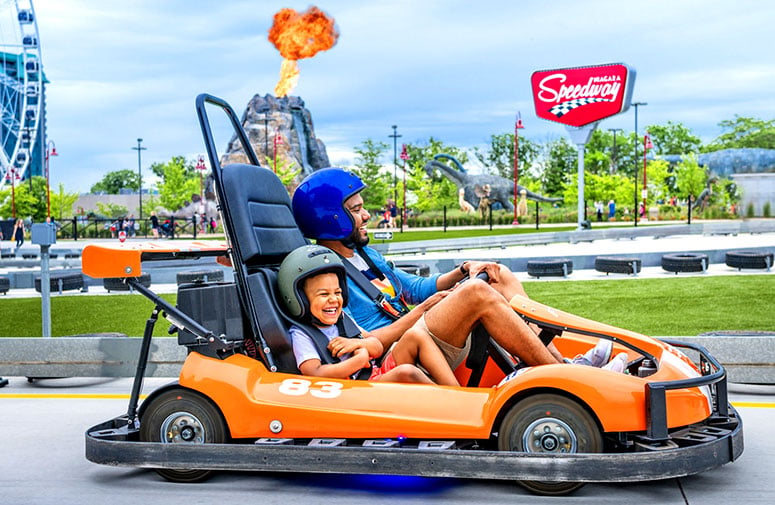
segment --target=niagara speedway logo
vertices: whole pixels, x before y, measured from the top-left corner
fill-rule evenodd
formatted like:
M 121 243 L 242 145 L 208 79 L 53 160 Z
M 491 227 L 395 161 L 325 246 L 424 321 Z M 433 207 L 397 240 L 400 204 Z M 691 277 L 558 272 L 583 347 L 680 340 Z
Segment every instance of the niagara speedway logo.
M 531 78 L 536 113 L 539 117 L 571 126 L 579 127 L 625 111 L 628 108 L 635 72 L 624 64 L 607 65 L 540 71 L 534 72 Z

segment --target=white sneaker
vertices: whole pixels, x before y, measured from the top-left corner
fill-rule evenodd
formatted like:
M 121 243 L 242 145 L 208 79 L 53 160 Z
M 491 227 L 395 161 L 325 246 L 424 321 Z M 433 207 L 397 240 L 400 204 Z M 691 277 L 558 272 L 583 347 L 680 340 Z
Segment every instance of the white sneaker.
M 578 355 L 570 361 L 572 362 L 570 363 L 588 366 L 599 367 L 609 362 L 611 357 L 613 342 L 607 339 L 599 339 L 599 340 L 596 346 L 588 351 L 583 355 Z
M 628 354 L 625 352 L 621 352 L 614 357 L 610 362 L 600 368 L 620 373 L 623 373 L 627 367 L 628 361 Z

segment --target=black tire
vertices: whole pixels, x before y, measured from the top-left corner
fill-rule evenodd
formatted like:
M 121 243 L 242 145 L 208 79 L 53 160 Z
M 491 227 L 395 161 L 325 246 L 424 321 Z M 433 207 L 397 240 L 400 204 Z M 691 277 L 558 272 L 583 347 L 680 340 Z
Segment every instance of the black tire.
M 740 269 L 765 269 L 769 270 L 773 265 L 773 260 L 774 254 L 762 251 L 748 250 L 740 250 L 738 251 L 730 251 L 726 253 L 725 261 L 727 266 Z
M 215 269 L 210 270 L 186 271 L 176 273 L 177 285 L 191 283 L 220 282 L 224 280 L 224 274 L 223 270 Z
M 144 408 L 140 425 L 140 440 L 148 442 L 177 443 L 225 443 L 228 437 L 225 423 L 218 409 L 204 396 L 194 391 L 183 388 L 175 388 L 164 392 L 152 399 L 150 404 Z M 170 481 L 187 483 L 201 481 L 211 475 L 212 470 L 155 469 L 161 476 Z
M 708 265 L 708 255 L 700 253 L 678 253 L 674 254 L 666 254 L 662 256 L 661 263 L 663 269 L 667 271 L 676 273 L 683 272 L 706 272 Z
M 640 272 L 642 268 L 642 262 L 640 258 L 630 257 L 610 257 L 600 256 L 595 258 L 594 267 L 596 271 L 608 273 L 615 273 L 630 274 L 634 275 Z
M 601 432 L 595 420 L 583 406 L 576 402 L 563 396 L 552 394 L 539 394 L 521 400 L 511 408 L 504 418 L 499 429 L 498 450 L 505 451 L 550 453 L 600 453 L 603 449 L 603 441 Z M 582 487 L 584 483 L 578 482 L 520 481 L 521 485 L 536 494 L 557 496 L 570 493 Z M 563 441 L 558 437 L 558 433 L 565 436 Z
M 569 259 L 553 259 L 551 260 L 532 260 L 527 262 L 527 273 L 532 276 L 539 278 L 545 276 L 566 276 L 573 272 L 573 262 Z
M 61 282 L 61 290 L 63 291 L 79 289 L 83 289 L 84 285 L 82 274 L 76 272 L 74 273 L 66 273 L 50 274 L 49 284 L 51 292 L 59 292 L 60 288 L 60 280 Z M 37 292 L 41 292 L 41 279 L 40 275 L 37 275 L 34 280 L 34 287 Z
M 0 293 L 6 294 L 9 291 L 10 287 L 10 279 L 7 277 L 0 277 Z
M 430 277 L 430 268 L 428 264 L 407 263 L 395 262 L 394 264 L 396 268 L 398 268 L 405 272 L 415 275 L 425 277 Z
M 113 291 L 130 291 L 130 286 L 123 282 L 123 278 L 103 278 L 103 286 L 108 292 Z M 151 278 L 150 273 L 142 272 L 138 279 L 142 285 L 146 287 L 150 287 L 151 283 Z

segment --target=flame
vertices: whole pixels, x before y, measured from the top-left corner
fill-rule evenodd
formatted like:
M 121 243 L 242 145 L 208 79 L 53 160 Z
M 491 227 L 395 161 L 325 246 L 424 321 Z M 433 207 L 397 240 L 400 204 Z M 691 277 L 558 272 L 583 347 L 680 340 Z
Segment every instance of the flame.
M 277 97 L 286 96 L 294 87 L 297 83 L 299 78 L 299 69 L 296 61 L 305 58 L 310 58 L 319 52 L 332 48 L 337 42 L 339 35 L 334 19 L 328 16 L 322 11 L 313 5 L 307 11 L 300 13 L 290 8 L 285 8 L 274 14 L 274 21 L 269 33 L 268 38 L 278 50 L 284 59 L 281 67 L 280 78 L 274 92 Z

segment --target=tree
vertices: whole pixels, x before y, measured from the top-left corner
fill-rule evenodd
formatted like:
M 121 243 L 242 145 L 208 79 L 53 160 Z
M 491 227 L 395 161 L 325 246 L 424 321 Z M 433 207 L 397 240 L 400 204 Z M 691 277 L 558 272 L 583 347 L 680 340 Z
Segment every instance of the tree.
M 161 171 L 161 181 L 159 184 L 159 203 L 165 208 L 173 212 L 178 210 L 190 201 L 192 195 L 199 194 L 199 180 L 197 174 L 186 170 L 184 157 L 175 156 L 169 162 L 162 164 Z
M 681 123 L 675 123 L 668 121 L 666 125 L 648 125 L 647 130 L 654 146 L 653 150 L 654 154 L 662 155 L 671 154 L 685 154 L 696 152 L 700 149 L 702 142 L 700 138 L 692 134 L 690 129 L 689 129 Z
M 440 140 L 430 137 L 427 143 L 418 145 L 407 144 L 407 151 L 409 158 L 407 162 L 407 186 L 417 201 L 412 205 L 417 211 L 439 210 L 445 207 L 457 206 L 458 197 L 456 185 L 436 169 L 429 175 L 425 170 L 425 165 L 438 154 L 446 154 L 455 158 L 462 164 L 468 163 L 468 154 L 463 150 L 454 146 L 446 145 Z
M 64 185 L 60 183 L 56 192 L 51 192 L 50 199 L 51 197 L 51 214 L 61 221 L 66 217 L 72 217 L 73 213 L 72 208 L 78 198 L 78 193 L 67 193 L 64 189 Z
M 12 216 L 13 207 L 16 211 L 16 217 L 23 218 L 31 217 L 36 222 L 40 222 L 44 221 L 47 215 L 46 184 L 45 178 L 40 176 L 33 176 L 31 181 L 24 181 L 17 183 L 13 191 L 10 187 L 0 192 L 0 216 Z M 31 184 L 32 190 L 29 189 Z
M 549 196 L 557 196 L 562 194 L 566 186 L 570 182 L 570 178 L 577 170 L 577 149 L 564 136 L 545 144 L 545 159 L 544 168 L 541 178 L 543 192 Z
M 389 146 L 385 143 L 367 139 L 358 147 L 354 149 L 357 154 L 356 162 L 352 170 L 367 186 L 361 193 L 366 209 L 378 209 L 383 207 L 391 196 L 392 191 L 392 177 L 385 170 L 380 161 Z
M 676 184 L 679 197 L 684 198 L 691 196 L 695 198 L 699 196 L 706 186 L 707 176 L 706 170 L 699 166 L 696 155 L 690 154 L 675 166 Z
M 129 189 L 133 191 L 138 191 L 140 186 L 139 181 L 139 177 L 137 173 L 131 170 L 125 169 L 109 172 L 98 182 L 92 186 L 90 192 L 93 193 L 119 194 L 121 189 Z
M 734 120 L 724 120 L 718 123 L 720 127 L 731 130 L 721 135 L 703 148 L 703 152 L 710 152 L 723 149 L 736 148 L 756 148 L 775 149 L 775 120 L 763 120 L 755 118 L 736 116 Z
M 481 152 L 478 147 L 474 149 L 474 155 L 484 166 L 488 173 L 494 174 L 509 179 L 513 179 L 514 163 L 514 133 L 509 133 L 495 135 L 491 135 L 490 145 L 487 151 Z M 531 167 L 538 157 L 540 152 L 540 146 L 529 139 L 520 136 L 518 144 L 518 178 L 525 181 L 536 178 L 531 173 Z
M 277 158 L 277 166 L 274 166 L 274 159 L 266 155 L 265 159 L 267 166 L 271 170 L 273 170 L 286 188 L 291 194 L 291 190 L 295 188 L 296 179 L 301 172 L 301 170 L 295 168 L 295 162 L 281 158 Z
M 127 207 L 119 204 L 102 202 L 97 202 L 96 204 L 98 215 L 106 217 L 110 219 L 115 219 L 126 216 L 128 212 Z
M 194 161 L 189 161 L 183 156 L 173 156 L 170 162 L 164 163 L 152 163 L 150 169 L 159 179 L 164 179 L 165 169 L 168 163 L 175 163 L 181 165 L 183 168 L 186 178 L 197 175 L 197 170 Z

